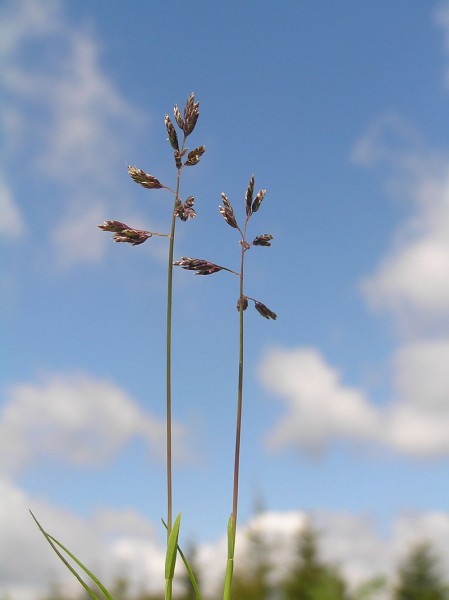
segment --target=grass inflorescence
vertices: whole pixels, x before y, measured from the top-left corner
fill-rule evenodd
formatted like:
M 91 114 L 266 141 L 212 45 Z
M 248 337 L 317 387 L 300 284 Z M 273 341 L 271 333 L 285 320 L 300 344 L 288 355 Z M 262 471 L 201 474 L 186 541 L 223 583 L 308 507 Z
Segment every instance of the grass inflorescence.
M 243 384 L 244 370 L 244 315 L 251 301 L 258 313 L 266 319 L 276 320 L 276 314 L 260 301 L 245 293 L 245 254 L 253 247 L 269 247 L 273 238 L 271 234 L 259 234 L 249 242 L 247 238 L 247 230 L 251 219 L 260 208 L 267 190 L 262 189 L 254 196 L 255 178 L 251 178 L 244 197 L 241 225 L 226 194 L 222 193 L 219 211 L 226 223 L 237 232 L 240 238 L 240 264 L 237 270 L 219 265 L 207 260 L 187 257 L 174 261 L 174 249 L 177 220 L 186 221 L 196 216 L 194 196 L 188 196 L 183 200 L 179 194 L 183 168 L 197 165 L 205 151 L 205 146 L 201 145 L 189 150 L 186 145 L 187 139 L 193 132 L 199 116 L 199 104 L 192 93 L 187 100 L 183 112 L 175 104 L 173 113 L 175 125 L 167 114 L 164 120 L 176 172 L 175 184 L 171 187 L 163 183 L 156 177 L 137 167 L 129 166 L 128 173 L 134 182 L 149 190 L 165 190 L 172 194 L 173 202 L 170 215 L 169 233 L 152 232 L 135 228 L 117 220 L 107 220 L 98 226 L 101 230 L 113 233 L 112 239 L 116 242 L 139 246 L 152 237 L 168 237 L 167 262 L 166 336 L 166 457 L 167 511 L 166 520 L 162 520 L 167 533 L 167 543 L 165 569 L 165 599 L 170 600 L 173 594 L 172 587 L 178 553 L 186 567 L 197 600 L 201 600 L 201 594 L 194 574 L 186 557 L 179 547 L 180 515 L 173 521 L 172 447 L 172 328 L 173 284 L 173 267 L 177 266 L 193 271 L 198 275 L 209 275 L 222 271 L 238 277 L 238 296 L 236 305 L 239 314 L 238 325 L 239 348 L 233 485 L 232 490 L 232 509 L 228 524 L 228 554 L 224 582 L 223 599 L 230 600 L 234 561 L 237 522 L 240 461 L 240 448 L 242 432 Z M 93 600 L 99 600 L 97 593 L 93 591 L 67 559 L 71 559 L 97 587 L 107 600 L 112 600 L 110 593 L 86 567 L 64 546 L 44 529 L 33 515 L 38 527 L 58 556 L 76 577 Z

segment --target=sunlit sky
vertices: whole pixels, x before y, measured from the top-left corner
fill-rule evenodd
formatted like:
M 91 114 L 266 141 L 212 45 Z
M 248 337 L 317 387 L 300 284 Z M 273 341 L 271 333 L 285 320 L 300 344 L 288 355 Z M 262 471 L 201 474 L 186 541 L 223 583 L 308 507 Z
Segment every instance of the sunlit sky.
M 250 239 L 265 232 L 274 235 L 272 248 L 253 248 L 247 254 L 245 292 L 277 312 L 277 321 L 266 321 L 250 306 L 246 313 L 246 355 L 239 523 L 290 536 L 308 514 L 323 531 L 323 550 L 353 582 L 390 570 L 412 539 L 427 538 L 449 559 L 449 120 L 449 3 L 443 1 L 237 2 L 4 0 L 0 5 L 1 130 L 0 171 L 2 341 L 0 419 L 0 589 L 20 600 L 33 600 L 53 580 L 67 576 L 38 534 L 27 510 L 31 508 L 50 531 L 106 576 L 123 569 L 136 584 L 158 587 L 163 555 L 165 504 L 165 330 L 167 239 L 155 236 L 140 246 L 116 243 L 96 225 L 112 218 L 149 231 L 168 232 L 173 197 L 165 190 L 145 190 L 129 179 L 127 164 L 144 169 L 170 187 L 176 186 L 176 173 L 163 119 L 176 103 L 182 108 L 193 90 L 201 113 L 188 147 L 206 146 L 199 165 L 183 171 L 180 197 L 195 196 L 196 220 L 178 224 L 175 257 L 194 256 L 238 270 L 239 238 L 219 215 L 220 193 L 225 192 L 242 221 L 246 187 L 254 173 L 256 190 L 267 189 L 262 206 L 250 221 Z M 205 278 L 177 269 L 174 284 L 173 414 L 175 425 L 174 511 L 182 513 L 181 541 L 197 543 L 205 569 L 220 573 L 225 527 L 232 505 L 232 476 L 238 352 L 238 279 L 225 271 Z

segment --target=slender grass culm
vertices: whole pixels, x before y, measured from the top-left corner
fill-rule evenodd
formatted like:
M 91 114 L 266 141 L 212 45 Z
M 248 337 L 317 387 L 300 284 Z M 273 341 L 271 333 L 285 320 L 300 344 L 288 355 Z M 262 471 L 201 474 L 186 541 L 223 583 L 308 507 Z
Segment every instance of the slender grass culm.
M 167 492 L 167 514 L 165 524 L 167 536 L 167 545 L 165 571 L 166 586 L 165 591 L 166 600 L 172 599 L 172 584 L 178 547 L 177 543 L 180 523 L 180 515 L 173 521 L 172 451 L 172 388 L 171 384 L 172 368 L 172 315 L 173 293 L 173 263 L 176 223 L 178 218 L 185 222 L 197 215 L 193 207 L 195 200 L 193 196 L 189 196 L 182 202 L 180 195 L 181 176 L 183 168 L 197 165 L 206 149 L 200 145 L 189 152 L 186 146 L 187 137 L 194 131 L 199 115 L 199 104 L 192 93 L 188 98 L 182 115 L 176 104 L 174 108 L 174 118 L 182 134 L 182 142 L 178 141 L 178 134 L 168 114 L 164 120 L 169 142 L 172 148 L 177 175 L 175 189 L 163 184 L 154 176 L 136 167 L 129 166 L 128 171 L 131 178 L 137 183 L 149 190 L 168 190 L 173 196 L 174 200 L 171 212 L 171 222 L 170 233 L 160 233 L 137 229 L 119 221 L 106 221 L 98 227 L 104 231 L 113 232 L 113 241 L 140 245 L 153 236 L 167 237 L 169 241 L 168 249 L 166 329 L 166 470 Z M 84 581 L 63 555 L 60 550 L 72 559 L 97 586 L 108 600 L 112 600 L 110 594 L 92 573 L 58 541 L 44 530 L 36 518 L 32 515 L 41 531 L 56 553 L 80 582 L 91 597 L 95 600 L 99 600 L 97 595 Z M 198 589 L 190 567 L 186 564 L 193 586 Z M 187 562 L 183 554 L 181 554 L 183 561 Z
M 239 291 L 237 307 L 239 315 L 239 355 L 232 505 L 232 510 L 228 523 L 228 552 L 224 584 L 223 600 L 230 600 L 234 563 L 239 491 L 240 448 L 242 423 L 244 360 L 244 314 L 251 301 L 258 313 L 267 319 L 276 319 L 276 315 L 266 305 L 245 293 L 244 286 L 245 281 L 244 274 L 246 253 L 254 246 L 270 246 L 273 236 L 269 234 L 258 235 L 251 242 L 247 242 L 247 230 L 250 219 L 258 211 L 267 190 L 260 190 L 254 198 L 254 176 L 250 180 L 245 197 L 245 219 L 242 228 L 238 223 L 231 205 L 226 195 L 221 193 L 222 205 L 218 207 L 225 222 L 239 232 L 241 251 L 239 272 L 205 260 L 185 257 L 173 262 L 176 225 L 177 220 L 186 221 L 196 216 L 193 196 L 189 196 L 182 202 L 180 195 L 181 175 L 184 167 L 196 165 L 205 151 L 204 145 L 189 151 L 186 145 L 187 138 L 193 131 L 199 116 L 199 104 L 192 93 L 188 98 L 182 116 L 177 104 L 174 108 L 175 121 L 182 134 L 181 144 L 176 129 L 168 115 L 165 116 L 165 125 L 173 154 L 177 173 L 175 186 L 170 187 L 162 183 L 155 177 L 138 168 L 129 166 L 127 171 L 134 181 L 148 190 L 168 190 L 173 196 L 170 233 L 160 233 L 137 229 L 119 221 L 106 221 L 98 227 L 104 231 L 113 232 L 113 241 L 139 245 L 155 235 L 168 238 L 166 330 L 166 457 L 167 511 L 166 520 L 162 519 L 167 535 L 165 570 L 165 600 L 172 600 L 172 587 L 178 552 L 185 566 L 197 600 L 201 600 L 201 594 L 195 577 L 186 557 L 179 547 L 178 540 L 180 525 L 180 513 L 173 521 L 172 448 L 172 316 L 173 292 L 173 265 L 195 271 L 197 275 L 208 275 L 224 270 L 239 278 Z M 92 600 L 113 600 L 112 595 L 91 571 L 60 542 L 46 531 L 32 514 L 39 529 L 60 559 L 78 580 Z M 90 585 L 82 578 L 77 568 L 87 577 Z
M 227 224 L 238 231 L 240 235 L 241 256 L 239 272 L 210 262 L 205 260 L 183 257 L 174 264 L 185 269 L 195 271 L 197 275 L 209 275 L 224 270 L 239 276 L 239 294 L 237 304 L 237 309 L 239 313 L 239 355 L 237 405 L 235 440 L 232 510 L 228 525 L 228 555 L 224 585 L 223 600 L 230 600 L 234 561 L 236 531 L 237 523 L 241 435 L 242 427 L 244 358 L 244 312 L 247 308 L 249 301 L 253 302 L 256 309 L 264 318 L 276 320 L 277 315 L 261 302 L 249 296 L 244 293 L 244 272 L 246 252 L 253 246 L 270 246 L 273 236 L 269 234 L 263 234 L 256 237 L 250 244 L 247 240 L 247 229 L 250 219 L 254 213 L 258 211 L 267 190 L 260 190 L 254 199 L 253 197 L 255 180 L 253 175 L 246 191 L 245 202 L 245 210 L 246 216 L 243 228 L 239 226 L 233 209 L 225 193 L 221 194 L 223 206 L 219 206 L 219 210 Z

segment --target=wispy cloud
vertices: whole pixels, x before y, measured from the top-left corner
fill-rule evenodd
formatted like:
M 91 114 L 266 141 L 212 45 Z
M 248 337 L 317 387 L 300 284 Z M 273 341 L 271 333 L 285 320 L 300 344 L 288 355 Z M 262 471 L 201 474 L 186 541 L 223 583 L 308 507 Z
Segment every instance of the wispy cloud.
M 0 216 L 2 224 L 2 237 L 9 240 L 22 237 L 25 231 L 25 226 L 22 214 L 13 199 L 13 194 L 4 176 L 0 173 Z
M 268 447 L 274 451 L 290 446 L 299 447 L 313 452 L 322 450 L 332 440 L 337 438 L 350 440 L 372 438 L 378 426 L 378 415 L 365 396 L 358 390 L 343 385 L 338 371 L 326 363 L 318 351 L 307 348 L 299 348 L 290 350 L 278 348 L 270 351 L 260 365 L 259 374 L 264 385 L 272 392 L 279 396 L 286 405 L 286 412 L 267 438 Z
M 380 164 L 389 168 L 390 172 L 386 180 L 389 189 L 407 199 L 411 208 L 409 215 L 396 232 L 390 249 L 381 260 L 376 272 L 363 280 L 362 289 L 371 306 L 389 312 L 402 332 L 417 335 L 430 329 L 449 332 L 449 231 L 449 157 L 426 149 L 417 143 L 417 135 L 412 135 L 413 129 L 400 119 L 388 115 L 375 120 L 364 135 L 355 144 L 353 156 L 358 162 L 367 165 Z M 393 135 L 397 143 L 392 142 Z
M 449 406 L 447 402 L 449 391 L 449 339 L 416 342 L 401 346 L 393 358 L 391 368 L 394 378 L 393 386 L 394 394 L 390 402 L 381 406 L 375 405 L 362 390 L 344 385 L 342 375 L 315 350 L 302 348 L 286 349 L 273 349 L 267 353 L 260 366 L 260 378 L 263 384 L 285 404 L 285 411 L 280 420 L 267 435 L 267 446 L 270 451 L 279 451 L 290 448 L 311 452 L 321 452 L 337 441 L 369 447 L 376 445 L 407 456 L 422 458 L 449 455 L 449 442 L 447 434 L 447 424 L 449 420 Z
M 152 456 L 159 461 L 164 446 L 165 426 L 163 422 L 143 411 L 128 394 L 109 381 L 96 379 L 84 374 L 49 376 L 39 384 L 23 384 L 15 386 L 8 390 L 0 412 L 0 473 L 14 476 L 37 462 L 57 457 L 59 463 L 71 465 L 101 465 L 113 459 L 132 438 L 140 437 L 148 444 Z M 174 458 L 185 460 L 190 453 L 183 440 L 186 430 L 179 424 L 175 424 L 174 435 L 175 441 Z
M 122 150 L 129 144 L 143 118 L 139 110 L 126 101 L 114 83 L 102 68 L 98 43 L 89 30 L 68 23 L 64 15 L 63 6 L 59 1 L 37 1 L 21 0 L 3 5 L 0 23 L 0 59 L 4 97 L 1 113 L 2 126 L 6 139 L 4 152 L 1 159 L 4 172 L 11 170 L 12 160 L 22 163 L 20 182 L 33 180 L 33 195 L 41 187 L 48 193 L 48 185 L 53 185 L 52 192 L 58 195 L 58 220 L 50 224 L 58 229 L 58 235 L 50 238 L 55 247 L 65 258 L 63 264 L 68 265 L 80 261 L 95 261 L 101 258 L 107 243 L 103 236 L 95 245 L 84 245 L 81 238 L 72 233 L 82 227 L 85 220 L 84 210 L 99 213 L 104 204 L 113 205 L 118 202 L 117 177 L 126 163 Z M 20 214 L 22 188 L 10 182 L 9 214 Z
M 443 43 L 446 54 L 449 60 L 449 2 L 445 0 L 439 4 L 434 12 L 434 18 L 437 25 L 442 29 L 443 35 Z M 449 87 L 449 67 L 446 67 L 444 74 L 444 81 L 447 87 Z

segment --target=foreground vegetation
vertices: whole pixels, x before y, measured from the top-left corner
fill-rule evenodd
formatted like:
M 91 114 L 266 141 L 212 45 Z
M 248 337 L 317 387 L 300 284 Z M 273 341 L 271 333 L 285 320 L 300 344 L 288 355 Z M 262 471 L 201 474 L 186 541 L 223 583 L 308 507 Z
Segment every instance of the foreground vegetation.
M 412 548 L 399 565 L 389 579 L 383 576 L 375 577 L 352 590 L 338 567 L 324 560 L 321 555 L 317 533 L 311 527 L 298 534 L 295 552 L 288 570 L 283 574 L 276 573 L 272 560 L 270 548 L 257 533 L 251 534 L 244 569 L 236 569 L 232 585 L 232 596 L 234 600 L 449 600 L 449 576 L 445 578 L 440 568 L 438 558 L 429 544 L 423 542 Z M 123 577 L 116 580 L 110 587 L 114 600 L 163 600 L 164 592 L 153 594 L 144 592 L 130 593 L 130 582 Z M 195 600 L 195 593 L 186 574 L 183 584 L 183 591 L 176 596 L 181 600 Z M 51 590 L 42 600 L 69 600 L 57 586 L 53 586 Z M 218 600 L 222 595 L 219 587 L 214 594 L 210 595 L 208 600 Z M 75 600 L 86 600 L 86 594 L 80 596 Z M 201 570 L 195 565 L 198 574 L 201 581 Z M 190 555 L 195 556 L 194 550 Z

